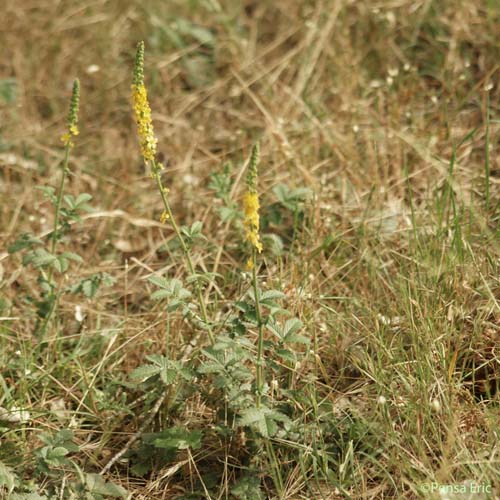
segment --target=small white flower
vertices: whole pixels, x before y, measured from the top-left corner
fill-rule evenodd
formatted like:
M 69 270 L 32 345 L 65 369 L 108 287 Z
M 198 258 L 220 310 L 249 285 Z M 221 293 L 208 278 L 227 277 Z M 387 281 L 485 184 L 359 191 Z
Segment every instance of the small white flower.
M 441 413 L 441 405 L 438 399 L 434 398 L 431 402 L 431 406 L 432 410 L 436 413 Z
M 0 407 L 0 421 L 8 422 L 13 423 L 24 423 L 30 421 L 30 416 L 29 412 L 25 410 L 20 410 L 17 406 L 13 406 L 10 410 Z
M 84 320 L 84 316 L 82 312 L 82 309 L 80 305 L 76 305 L 75 308 L 75 320 L 80 323 Z
M 197 186 L 199 182 L 198 178 L 196 176 L 189 174 L 185 174 L 183 177 L 183 181 L 186 185 Z
M 394 26 L 396 23 L 396 17 L 393 11 L 388 11 L 386 14 L 386 18 L 388 22 L 391 26 Z
M 386 326 L 391 324 L 391 319 L 381 314 L 378 314 L 378 318 L 383 325 L 387 325 Z
M 94 64 L 90 65 L 89 65 L 86 70 L 87 74 L 92 74 L 96 73 L 100 71 L 100 67 L 98 65 Z
M 382 87 L 383 83 L 379 80 L 372 80 L 369 84 L 370 87 L 373 88 L 378 88 Z
M 377 403 L 382 406 L 386 404 L 387 403 L 387 399 L 382 395 L 380 395 L 377 400 Z
M 492 90 L 494 86 L 492 82 L 487 83 L 484 87 L 484 91 L 488 92 L 488 91 Z

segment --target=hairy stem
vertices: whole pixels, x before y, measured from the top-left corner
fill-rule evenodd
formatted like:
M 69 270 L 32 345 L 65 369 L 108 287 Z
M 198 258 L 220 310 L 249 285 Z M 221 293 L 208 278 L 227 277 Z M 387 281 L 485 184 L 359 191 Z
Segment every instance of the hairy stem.
M 179 241 L 186 260 L 189 271 L 192 276 L 196 276 L 194 265 L 188 248 L 173 215 L 169 202 L 166 188 L 163 185 L 161 178 L 160 170 L 153 160 L 152 164 L 154 175 L 163 203 L 165 210 L 168 215 L 169 220 Z M 200 284 L 198 278 L 195 278 L 195 285 L 196 293 L 203 321 L 207 327 L 207 330 L 210 342 L 213 344 L 215 341 L 209 322 L 205 302 Z
M 71 146 L 68 142 L 65 147 L 65 152 L 62 167 L 62 173 L 58 190 L 55 208 L 54 223 L 53 231 L 51 236 L 52 240 L 51 245 L 51 254 L 54 254 L 58 238 L 57 233 L 59 225 L 61 204 L 64 191 L 64 187 L 68 169 L 69 154 Z M 55 309 L 58 297 L 56 293 L 51 302 L 50 309 L 46 316 L 41 328 L 42 334 L 45 334 L 48 325 Z M 52 280 L 54 269 L 51 265 L 47 278 L 47 281 L 52 288 Z
M 258 345 L 256 367 L 256 406 L 260 408 L 264 383 L 263 355 L 264 345 L 264 333 L 263 324 L 260 306 L 260 302 L 257 277 L 256 264 L 256 249 L 252 247 L 252 278 L 255 301 L 256 314 L 258 325 Z

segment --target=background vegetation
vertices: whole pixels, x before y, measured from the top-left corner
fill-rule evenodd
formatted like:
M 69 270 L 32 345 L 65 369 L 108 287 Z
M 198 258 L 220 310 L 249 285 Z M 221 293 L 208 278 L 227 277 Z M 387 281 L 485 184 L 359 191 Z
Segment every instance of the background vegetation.
M 500 254 L 499 248 L 500 182 L 499 140 L 500 8 L 497 0 L 385 0 L 375 1 L 327 0 L 84 0 L 3 0 L 0 28 L 0 496 L 7 498 L 291 498 L 430 498 L 422 484 L 484 484 L 490 488 L 483 498 L 499 498 Z M 191 301 L 178 288 L 193 286 L 171 226 L 160 223 L 163 204 L 141 159 L 130 101 L 133 59 L 138 40 L 146 43 L 146 77 L 161 160 L 167 164 L 163 177 L 177 221 L 188 227 L 201 220 L 203 238 L 193 238 L 193 255 L 199 272 L 209 273 L 203 291 L 219 342 L 216 351 L 198 351 L 209 342 L 187 311 Z M 266 332 L 266 404 L 276 412 L 261 419 L 250 413 L 257 335 L 241 221 L 240 205 L 250 148 L 259 139 L 261 150 L 259 185 L 263 250 L 257 269 L 261 290 L 270 292 Z M 34 244 L 48 247 L 55 216 L 49 186 L 58 187 L 64 155 L 62 142 L 73 79 L 81 81 L 80 132 L 71 153 L 63 217 L 66 225 L 57 247 L 68 253 L 54 273 L 60 296 L 46 327 L 47 299 L 42 263 L 29 253 Z M 290 326 L 295 336 L 287 346 L 286 334 L 272 323 Z M 105 468 L 122 448 L 127 452 Z M 135 443 L 125 443 L 139 430 Z

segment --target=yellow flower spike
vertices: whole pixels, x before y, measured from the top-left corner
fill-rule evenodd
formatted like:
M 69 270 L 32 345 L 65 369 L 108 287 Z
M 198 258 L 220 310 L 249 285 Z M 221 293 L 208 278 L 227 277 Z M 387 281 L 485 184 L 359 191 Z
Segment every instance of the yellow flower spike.
M 141 152 L 145 162 L 151 161 L 154 163 L 155 156 L 157 151 L 157 140 L 154 133 L 150 106 L 148 100 L 147 91 L 144 82 L 144 42 L 140 42 L 137 47 L 135 62 L 133 83 L 131 87 L 132 91 L 132 99 L 140 144 Z
M 257 144 L 253 147 L 252 151 L 247 179 L 247 191 L 243 198 L 244 219 L 243 224 L 245 231 L 245 236 L 247 240 L 259 253 L 262 252 L 263 247 L 260 239 L 259 230 L 260 226 L 259 219 L 259 211 L 260 205 L 257 190 L 257 178 L 258 174 L 257 167 L 259 159 L 259 145 Z
M 68 131 L 60 137 L 65 146 L 73 147 L 73 143 L 71 139 L 79 134 L 78 125 L 77 127 L 78 121 L 79 104 L 80 92 L 80 84 L 78 79 L 75 79 L 73 86 L 69 112 L 67 121 L 68 127 Z

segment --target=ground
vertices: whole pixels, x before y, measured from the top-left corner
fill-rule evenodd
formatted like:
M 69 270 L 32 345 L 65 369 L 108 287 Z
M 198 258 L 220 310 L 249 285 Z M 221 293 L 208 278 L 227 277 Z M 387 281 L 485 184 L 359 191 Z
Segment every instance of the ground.
M 0 22 L 0 382 L 0 497 L 15 499 L 60 498 L 201 498 L 260 499 L 500 498 L 499 426 L 500 344 L 499 220 L 500 214 L 500 5 L 498 1 L 206 0 L 93 0 L 78 2 L 54 0 L 3 0 Z M 162 170 L 142 160 L 131 95 L 135 52 L 139 41 L 146 43 L 144 73 Z M 257 184 L 262 254 L 246 239 L 243 201 L 253 145 L 260 144 Z M 63 141 L 75 78 L 81 81 L 77 133 Z M 172 211 L 170 218 L 156 181 L 160 180 Z

